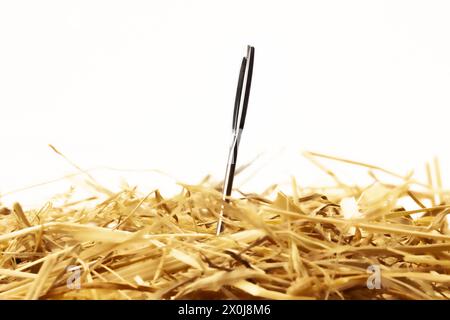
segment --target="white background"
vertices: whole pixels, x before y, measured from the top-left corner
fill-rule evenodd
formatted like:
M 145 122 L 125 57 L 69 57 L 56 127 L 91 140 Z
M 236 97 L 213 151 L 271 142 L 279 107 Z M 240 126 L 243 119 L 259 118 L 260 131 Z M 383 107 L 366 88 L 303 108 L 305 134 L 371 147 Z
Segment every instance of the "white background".
M 50 142 L 82 168 L 104 166 L 135 169 L 160 169 L 183 181 L 195 183 L 209 173 L 220 179 L 224 173 L 230 135 L 232 110 L 239 65 L 248 43 L 256 47 L 254 76 L 246 127 L 243 135 L 238 162 L 242 164 L 264 151 L 269 162 L 247 188 L 251 189 L 289 180 L 290 174 L 295 174 L 300 185 L 320 182 L 326 176 L 301 157 L 301 150 L 311 150 L 377 164 L 404 174 L 411 169 L 423 171 L 424 163 L 436 155 L 440 157 L 444 178 L 450 179 L 450 143 L 448 136 L 450 97 L 450 1 L 174 1 L 0 1 L 0 192 L 5 193 L 31 184 L 53 179 L 77 171 L 47 146 Z M 97 170 L 91 173 L 112 189 L 117 189 L 120 177 L 139 185 L 164 183 L 150 174 Z M 45 199 L 41 187 L 29 192 L 15 193 L 0 199 L 4 202 Z

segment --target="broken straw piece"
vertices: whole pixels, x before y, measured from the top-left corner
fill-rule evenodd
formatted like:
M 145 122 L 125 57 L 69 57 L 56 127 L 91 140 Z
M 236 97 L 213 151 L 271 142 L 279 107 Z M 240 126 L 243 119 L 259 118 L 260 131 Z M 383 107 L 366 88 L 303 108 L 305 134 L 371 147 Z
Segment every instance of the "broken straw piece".
M 340 206 L 342 211 L 342 213 L 345 219 L 352 219 L 361 218 L 362 214 L 359 209 L 355 198 L 353 197 L 345 197 L 347 198 L 343 198 L 340 202 Z

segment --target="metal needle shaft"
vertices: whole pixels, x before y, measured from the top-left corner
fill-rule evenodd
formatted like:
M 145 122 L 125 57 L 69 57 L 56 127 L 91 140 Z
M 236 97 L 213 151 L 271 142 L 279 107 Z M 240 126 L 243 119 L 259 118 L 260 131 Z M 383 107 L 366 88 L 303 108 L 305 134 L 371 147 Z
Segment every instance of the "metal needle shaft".
M 254 47 L 248 46 L 247 55 L 242 61 L 240 70 L 233 114 L 232 131 L 232 142 L 229 151 L 223 189 L 222 199 L 223 201 L 217 225 L 216 234 L 219 235 L 223 229 L 223 219 L 225 206 L 224 203 L 229 202 L 229 198 L 231 195 L 236 165 L 239 143 L 245 123 L 251 85 L 253 69 L 254 54 L 255 50 Z

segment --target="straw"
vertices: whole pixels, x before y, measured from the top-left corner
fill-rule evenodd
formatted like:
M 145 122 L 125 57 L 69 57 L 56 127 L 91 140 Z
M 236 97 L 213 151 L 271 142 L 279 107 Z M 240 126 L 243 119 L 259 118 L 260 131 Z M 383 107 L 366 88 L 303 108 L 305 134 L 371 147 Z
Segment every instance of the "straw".
M 342 182 L 332 188 L 322 186 L 299 189 L 294 179 L 291 194 L 272 189 L 270 194 L 241 193 L 239 198 L 229 198 L 225 203 L 214 182 L 207 179 L 197 185 L 180 184 L 184 190 L 174 196 L 165 198 L 159 190 L 141 193 L 134 189 L 126 189 L 111 196 L 103 194 L 101 188 L 85 201 L 73 201 L 71 206 L 46 203 L 40 208 L 26 210 L 18 203 L 11 208 L 2 208 L 0 218 L 0 299 L 422 299 L 450 299 L 450 232 L 449 228 L 450 194 L 441 178 L 435 178 L 438 187 L 375 166 L 309 152 L 308 157 L 318 163 L 324 159 L 370 168 L 397 176 L 399 182 L 395 185 L 377 179 L 368 185 L 350 186 Z M 217 238 L 215 224 L 224 206 L 227 214 L 222 217 L 227 227 Z M 441 172 L 436 161 L 428 166 L 430 172 Z M 413 200 L 408 210 L 402 206 L 405 199 Z M 322 167 L 327 174 L 338 175 L 327 168 Z M 440 200 L 433 206 L 432 199 Z

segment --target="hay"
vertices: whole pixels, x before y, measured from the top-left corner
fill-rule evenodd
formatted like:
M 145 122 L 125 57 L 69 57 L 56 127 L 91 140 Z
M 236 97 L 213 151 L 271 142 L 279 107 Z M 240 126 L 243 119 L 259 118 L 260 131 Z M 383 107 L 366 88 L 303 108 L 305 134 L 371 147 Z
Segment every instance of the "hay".
M 367 168 L 375 182 L 366 187 L 348 186 L 338 179 L 336 174 L 324 167 L 317 159 L 324 155 L 307 153 L 307 157 L 336 180 L 336 187 L 329 189 L 300 189 L 293 180 L 292 197 L 283 193 L 243 194 L 225 205 L 225 230 L 219 237 L 215 236 L 216 223 L 222 204 L 220 186 L 205 180 L 199 185 L 184 185 L 181 194 L 166 199 L 156 190 L 142 196 L 132 187 L 115 194 L 97 186 L 108 197 L 103 200 L 76 201 L 57 207 L 48 202 L 44 207 L 24 212 L 18 203 L 11 208 L 0 208 L 0 299 L 287 299 L 450 299 L 450 235 L 447 218 L 450 208 L 449 193 L 443 190 L 439 172 L 426 183 L 372 166 L 337 158 L 328 158 Z M 378 180 L 377 173 L 389 174 L 399 179 L 398 184 L 387 184 Z M 405 210 L 401 204 L 406 199 L 413 201 L 417 209 Z

